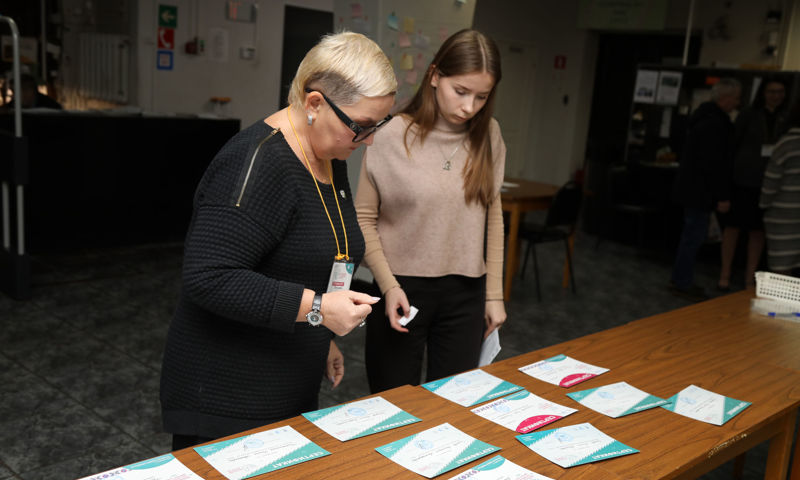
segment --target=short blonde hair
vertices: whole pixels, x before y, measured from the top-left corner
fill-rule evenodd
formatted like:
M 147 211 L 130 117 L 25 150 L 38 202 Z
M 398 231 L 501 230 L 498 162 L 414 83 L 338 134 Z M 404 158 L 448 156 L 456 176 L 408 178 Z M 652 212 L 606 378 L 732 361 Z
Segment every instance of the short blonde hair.
M 397 83 L 391 63 L 377 44 L 362 34 L 346 31 L 324 36 L 305 56 L 298 68 L 288 95 L 288 103 L 300 105 L 305 98 L 305 87 L 321 91 L 335 103 L 343 105 L 352 105 L 362 97 L 376 97 L 394 94 L 397 88 Z

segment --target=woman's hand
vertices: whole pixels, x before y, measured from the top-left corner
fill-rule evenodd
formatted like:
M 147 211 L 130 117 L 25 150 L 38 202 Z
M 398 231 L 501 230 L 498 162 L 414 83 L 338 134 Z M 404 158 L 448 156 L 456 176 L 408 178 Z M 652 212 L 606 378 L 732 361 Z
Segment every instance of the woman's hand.
M 343 355 L 332 339 L 331 341 L 327 361 L 327 366 L 326 373 L 328 378 L 332 384 L 332 388 L 336 388 L 338 386 L 344 375 L 344 359 Z
M 375 297 L 362 293 L 349 290 L 342 290 L 322 294 L 321 311 L 323 318 L 323 325 L 340 337 L 347 334 L 355 328 L 359 327 L 372 310 L 371 305 L 380 300 L 380 297 Z
M 406 333 L 410 331 L 399 323 L 399 319 L 403 316 L 408 316 L 410 313 L 410 305 L 406 295 L 402 288 L 398 284 L 398 286 L 391 288 L 385 293 L 386 315 L 389 319 L 391 327 L 397 331 Z M 402 315 L 397 311 L 402 310 Z
M 485 313 L 486 329 L 484 338 L 488 337 L 495 329 L 499 329 L 505 321 L 507 317 L 503 301 L 499 300 L 487 301 L 485 304 Z

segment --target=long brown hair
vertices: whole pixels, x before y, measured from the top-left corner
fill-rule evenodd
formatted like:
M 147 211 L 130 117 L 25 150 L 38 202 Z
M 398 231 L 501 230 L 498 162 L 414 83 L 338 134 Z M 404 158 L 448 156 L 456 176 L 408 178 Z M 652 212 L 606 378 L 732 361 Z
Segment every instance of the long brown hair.
M 405 132 L 404 143 L 408 151 L 408 137 L 411 126 L 415 126 L 414 133 L 422 143 L 434 126 L 439 112 L 431 79 L 436 71 L 441 77 L 486 72 L 494 78 L 494 85 L 483 108 L 468 121 L 467 133 L 469 142 L 468 159 L 462 172 L 466 203 L 476 201 L 488 207 L 492 200 L 494 185 L 491 140 L 489 129 L 493 111 L 496 88 L 501 78 L 501 69 L 499 49 L 491 38 L 475 30 L 464 29 L 447 38 L 434 57 L 418 90 L 408 105 L 400 111 L 409 116 L 411 121 Z

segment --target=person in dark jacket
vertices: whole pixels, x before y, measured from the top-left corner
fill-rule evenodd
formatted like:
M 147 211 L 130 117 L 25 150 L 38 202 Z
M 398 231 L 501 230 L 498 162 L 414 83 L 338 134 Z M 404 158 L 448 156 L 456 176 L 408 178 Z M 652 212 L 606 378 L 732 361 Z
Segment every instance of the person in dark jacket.
M 703 288 L 694 284 L 694 267 L 698 251 L 707 237 L 710 213 L 715 210 L 724 214 L 730 207 L 730 169 L 733 126 L 729 114 L 739 105 L 741 94 L 741 83 L 734 78 L 722 78 L 711 89 L 711 100 L 700 105 L 689 119 L 685 145 L 676 180 L 674 198 L 684 209 L 684 223 L 673 267 L 670 289 L 673 293 L 695 300 L 705 299 L 705 292 Z
M 332 339 L 363 325 L 377 298 L 349 290 L 349 279 L 364 254 L 364 241 L 359 228 L 344 160 L 359 146 L 372 144 L 373 133 L 389 119 L 397 85 L 391 63 L 375 42 L 358 33 L 343 32 L 326 36 L 308 52 L 298 68 L 289 93 L 289 106 L 242 130 L 225 144 L 209 165 L 195 193 L 193 215 L 186 238 L 180 298 L 169 329 L 162 367 L 160 396 L 164 429 L 173 435 L 173 449 L 179 449 L 289 418 L 318 408 L 318 395 L 323 375 L 336 387 L 344 375 L 344 358 Z
M 730 212 L 721 220 L 724 224 L 721 247 L 721 265 L 718 289 L 722 291 L 729 291 L 733 262 L 740 231 L 747 231 L 747 250 L 744 283 L 748 289 L 755 285 L 755 271 L 759 263 L 765 243 L 763 212 L 759 207 L 759 199 L 765 169 L 774 145 L 787 129 L 787 115 L 785 107 L 786 85 L 778 79 L 768 79 L 761 84 L 752 106 L 742 111 L 738 116 L 735 123 L 734 143 L 733 180 Z

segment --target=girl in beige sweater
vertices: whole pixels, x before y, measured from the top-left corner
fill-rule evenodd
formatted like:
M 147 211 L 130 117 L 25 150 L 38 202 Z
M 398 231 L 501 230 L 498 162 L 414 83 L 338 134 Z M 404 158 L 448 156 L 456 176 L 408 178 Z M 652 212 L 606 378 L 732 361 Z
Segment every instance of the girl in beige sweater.
M 426 382 L 477 367 L 482 340 L 506 320 L 502 289 L 503 225 L 500 197 L 506 150 L 497 121 L 492 118 L 494 98 L 501 73 L 499 52 L 493 40 L 474 30 L 461 30 L 446 40 L 435 56 L 413 100 L 377 134 L 364 156 L 355 207 L 366 244 L 365 263 L 370 267 L 384 300 L 376 305 L 367 324 L 366 363 L 371 391 L 376 392 L 406 384 L 419 385 L 425 347 L 428 359 Z M 420 311 L 406 327 L 399 323 L 400 317 L 409 315 L 412 304 Z

